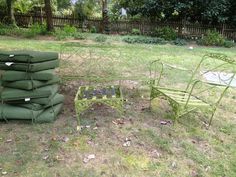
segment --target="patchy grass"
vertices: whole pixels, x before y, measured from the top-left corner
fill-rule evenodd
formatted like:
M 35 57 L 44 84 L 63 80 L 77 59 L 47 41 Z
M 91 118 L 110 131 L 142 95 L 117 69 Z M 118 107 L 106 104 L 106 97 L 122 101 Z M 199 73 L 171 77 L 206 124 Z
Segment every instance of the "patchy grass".
M 147 85 L 148 72 L 147 67 L 150 61 L 159 58 L 170 63 L 179 65 L 191 69 L 201 58 L 205 52 L 222 52 L 236 60 L 236 49 L 214 48 L 194 46 L 194 50 L 189 50 L 187 46 L 157 45 L 131 45 L 122 43 L 120 36 L 109 37 L 106 43 L 100 44 L 93 41 L 96 36 L 90 35 L 86 41 L 77 41 L 81 45 L 76 55 L 72 56 L 67 60 L 61 60 L 60 75 L 73 74 L 76 78 L 65 79 L 61 87 L 61 91 L 66 97 L 64 109 L 58 120 L 51 124 L 39 124 L 33 125 L 28 122 L 20 122 L 12 121 L 8 123 L 0 122 L 0 175 L 7 171 L 7 176 L 53 176 L 86 176 L 90 177 L 103 176 L 121 177 L 126 176 L 132 177 L 141 176 L 202 176 L 206 177 L 217 176 L 223 176 L 232 177 L 236 176 L 236 122 L 235 117 L 236 111 L 235 107 L 236 101 L 235 97 L 236 91 L 231 88 L 217 111 L 212 127 L 208 130 L 204 128 L 202 121 L 204 114 L 200 113 L 190 114 L 182 118 L 179 124 L 161 125 L 160 121 L 169 117 L 168 108 L 160 102 L 156 102 L 159 109 L 155 112 L 150 112 L 148 99 L 149 91 Z M 123 77 L 129 78 L 122 81 L 123 91 L 127 101 L 125 105 L 125 113 L 122 117 L 116 111 L 101 105 L 95 105 L 81 116 L 81 124 L 86 126 L 80 133 L 76 132 L 76 118 L 73 101 L 76 92 L 79 86 L 87 83 L 87 74 L 97 74 L 104 76 L 109 76 L 111 80 L 118 80 Z M 0 37 L 0 50 L 7 50 L 28 49 L 60 52 L 62 41 L 44 40 L 31 40 Z M 90 154 L 95 154 L 95 158 L 86 163 L 82 160 Z M 92 51 L 95 60 L 88 60 L 87 54 Z M 121 118 L 125 124 L 115 124 L 111 122 Z M 130 139 L 130 146 L 126 147 L 123 146 L 127 138 Z M 65 52 L 66 56 L 76 48 L 70 47 Z M 179 77 L 184 81 L 182 74 L 176 73 L 173 80 Z

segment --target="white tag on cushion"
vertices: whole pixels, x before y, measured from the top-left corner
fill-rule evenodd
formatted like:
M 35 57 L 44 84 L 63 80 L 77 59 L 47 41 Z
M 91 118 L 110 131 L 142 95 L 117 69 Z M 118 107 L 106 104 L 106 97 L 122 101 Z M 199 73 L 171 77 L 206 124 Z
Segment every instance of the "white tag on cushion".
M 15 63 L 13 62 L 6 62 L 5 65 L 10 66 Z
M 30 101 L 30 98 L 25 98 L 26 103 L 27 102 Z
M 9 55 L 10 58 L 14 57 L 14 55 Z

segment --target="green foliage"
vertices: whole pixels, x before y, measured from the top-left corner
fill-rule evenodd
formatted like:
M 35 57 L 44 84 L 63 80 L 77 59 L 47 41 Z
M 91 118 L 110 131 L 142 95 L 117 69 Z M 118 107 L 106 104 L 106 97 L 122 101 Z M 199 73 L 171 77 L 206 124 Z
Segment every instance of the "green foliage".
M 105 35 L 100 35 L 96 37 L 95 40 L 96 42 L 100 42 L 101 43 L 102 42 L 103 43 L 107 41 L 107 36 Z
M 0 23 L 0 35 L 13 36 L 20 36 L 24 35 L 26 31 L 25 29 L 17 28 L 13 25 L 4 25 Z
M 53 34 L 56 38 L 58 40 L 62 40 L 64 39 L 76 37 L 77 33 L 77 29 L 75 27 L 67 25 L 66 25 L 61 29 L 56 29 L 54 33 Z
M 57 5 L 58 9 L 66 9 L 70 8 L 71 4 L 71 1 L 69 0 L 57 0 Z
M 56 38 L 56 40 L 63 40 L 67 38 L 68 37 L 66 33 L 64 33 L 66 32 L 61 29 L 56 29 L 54 33 L 53 34 Z
M 229 48 L 236 46 L 235 45 L 235 43 L 233 41 L 225 40 L 224 45 L 224 47 Z
M 187 45 L 187 44 L 186 40 L 178 38 L 177 39 L 173 41 L 173 44 L 180 46 L 182 46 Z
M 72 36 L 76 34 L 77 32 L 77 31 L 76 27 L 67 25 L 65 25 L 63 29 L 63 30 L 68 36 Z
M 90 32 L 93 33 L 97 33 L 97 30 L 95 26 L 93 26 L 90 28 Z
M 80 40 L 85 40 L 87 38 L 85 34 L 78 32 L 76 33 L 75 33 L 73 37 L 75 38 L 73 39 Z
M 122 7 L 128 9 L 128 17 L 132 19 L 133 18 L 139 17 L 139 19 L 144 18 L 148 18 L 152 20 L 163 20 L 161 19 L 167 20 L 172 19 L 170 20 L 182 19 L 187 17 L 187 20 L 194 21 L 203 21 L 208 23 L 225 22 L 232 23 L 236 24 L 233 20 L 236 15 L 235 7 L 236 8 L 236 0 L 216 0 L 204 1 L 197 0 L 195 1 L 185 1 L 171 0 L 166 1 L 148 0 L 138 0 L 134 1 L 126 0 L 115 0 L 112 9 L 113 14 L 117 14 L 119 11 Z
M 145 44 L 166 44 L 166 41 L 162 38 L 151 37 L 139 36 L 125 36 L 123 39 L 124 42 L 132 44 L 136 43 Z
M 24 36 L 28 38 L 33 38 L 37 36 L 38 35 L 43 35 L 47 34 L 47 31 L 46 24 L 43 24 L 41 25 L 37 23 L 35 24 L 34 24 L 29 28 L 27 32 L 25 32 Z
M 173 28 L 167 27 L 164 27 L 160 28 L 156 28 L 153 34 L 155 37 L 159 37 L 164 39 L 167 40 L 175 40 L 177 38 L 177 34 Z
M 24 14 L 28 13 L 31 9 L 32 11 L 32 9 L 34 5 L 33 1 L 29 0 L 17 0 L 14 4 L 14 9 L 15 7 L 16 11 Z
M 84 19 L 85 19 L 92 16 L 96 7 L 97 3 L 97 1 L 93 0 L 79 0 L 81 1 L 77 1 L 75 7 L 75 12 L 77 12 L 78 17 L 83 20 Z
M 37 36 L 38 35 L 43 35 L 47 34 L 46 24 L 41 25 L 37 23 L 35 24 L 34 24 L 29 28 L 28 29 L 18 28 L 13 25 L 6 25 L 0 24 L 0 35 L 15 36 L 22 36 L 28 38 L 33 38 Z
M 221 34 L 214 30 L 215 31 L 212 31 L 208 30 L 206 34 L 203 37 L 203 38 L 196 42 L 200 45 L 211 46 L 219 46 L 223 47 L 230 48 L 235 46 L 235 43 L 232 41 L 226 40 Z
M 212 31 L 208 30 L 201 40 L 198 41 L 199 46 L 200 45 L 211 46 L 224 46 L 225 40 L 223 36 L 221 34 L 214 30 Z
M 139 29 L 135 28 L 133 28 L 131 32 L 132 35 L 141 35 L 141 31 Z
M 7 35 L 7 30 L 6 26 L 1 23 L 0 24 L 0 35 Z

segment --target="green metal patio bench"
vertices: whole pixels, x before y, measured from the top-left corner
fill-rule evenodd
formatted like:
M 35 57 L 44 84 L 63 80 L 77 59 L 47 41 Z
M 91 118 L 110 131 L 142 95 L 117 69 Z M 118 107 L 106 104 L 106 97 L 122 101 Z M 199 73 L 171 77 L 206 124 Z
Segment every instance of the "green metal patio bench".
M 119 114 L 123 114 L 123 106 L 124 100 L 121 88 L 121 81 L 118 76 L 120 75 L 119 71 L 115 68 L 115 64 L 119 64 L 120 51 L 114 50 L 111 48 L 102 46 L 98 48 L 92 46 L 82 45 L 78 43 L 64 43 L 61 48 L 61 58 L 65 65 L 72 67 L 70 70 L 63 70 L 63 65 L 61 71 L 62 77 L 66 80 L 78 80 L 83 82 L 77 89 L 76 95 L 74 99 L 75 109 L 77 116 L 77 130 L 79 131 L 81 128 L 81 122 L 80 118 L 82 113 L 90 108 L 93 104 L 103 104 L 108 106 L 116 110 Z
M 210 126 L 215 113 L 217 108 L 226 92 L 235 80 L 235 61 L 222 54 L 216 53 L 210 53 L 203 56 L 203 57 L 194 69 L 191 70 L 164 63 L 163 61 L 157 60 L 152 62 L 150 68 L 150 86 L 151 90 L 150 99 L 150 106 L 152 106 L 152 102 L 155 98 L 159 98 L 163 99 L 167 101 L 171 107 L 173 112 L 173 117 L 175 121 L 181 117 L 197 109 L 205 110 L 211 113 L 209 122 L 207 126 Z M 209 74 L 215 76 L 210 79 L 205 77 Z

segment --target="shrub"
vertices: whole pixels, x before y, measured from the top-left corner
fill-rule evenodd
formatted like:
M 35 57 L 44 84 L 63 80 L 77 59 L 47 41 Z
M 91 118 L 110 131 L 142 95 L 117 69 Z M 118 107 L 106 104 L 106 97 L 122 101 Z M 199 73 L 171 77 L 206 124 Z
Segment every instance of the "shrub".
M 93 33 L 97 33 L 97 30 L 95 26 L 93 26 L 90 28 L 90 32 Z
M 56 38 L 56 40 L 62 40 L 67 38 L 68 37 L 66 33 L 61 29 L 56 29 L 54 33 L 53 34 Z
M 186 40 L 178 38 L 177 39 L 173 41 L 174 46 L 175 45 L 182 46 L 187 45 L 187 44 Z
M 76 37 L 77 35 L 77 31 L 76 27 L 71 26 L 67 25 L 66 25 L 61 29 L 54 30 L 56 31 L 52 34 L 56 37 L 57 40 L 61 40 L 69 38 Z
M 140 35 L 141 33 L 141 31 L 139 29 L 133 28 L 131 32 L 132 35 Z
M 97 42 L 106 42 L 107 38 L 107 36 L 105 35 L 100 35 L 96 37 L 95 40 Z
M 235 45 L 235 43 L 233 41 L 225 40 L 224 45 L 224 47 L 229 48 L 236 46 Z
M 25 32 L 24 36 L 30 38 L 32 38 L 38 35 L 43 35 L 47 34 L 46 24 L 43 24 L 41 25 L 37 23 L 35 24 L 34 24 Z
M 169 27 L 163 27 L 161 28 L 156 28 L 153 34 L 155 37 L 159 37 L 164 39 L 167 40 L 175 40 L 177 38 L 177 34 L 174 29 L 173 29 Z
M 74 34 L 74 39 L 81 40 L 82 40 L 86 39 L 86 35 L 85 35 L 82 33 L 78 32 Z
M 63 28 L 63 30 L 66 34 L 68 36 L 74 36 L 77 32 L 77 31 L 76 27 L 67 25 L 66 24 Z
M 20 28 L 15 27 L 17 26 L 9 25 L 5 25 L 0 23 L 0 35 L 5 35 L 12 36 L 17 35 L 15 36 L 20 36 L 25 33 L 25 30 Z
M 7 29 L 4 25 L 0 24 L 0 35 L 7 35 L 8 31 L 7 33 Z
M 203 37 L 203 38 L 198 41 L 199 46 L 200 45 L 213 46 L 224 46 L 225 40 L 223 36 L 221 34 L 214 30 L 215 31 L 212 31 L 208 30 L 204 36 Z
M 134 44 L 134 43 L 147 44 L 166 44 L 166 41 L 164 39 L 160 38 L 153 37 L 137 36 L 127 36 L 123 38 L 123 41 L 127 43 Z

